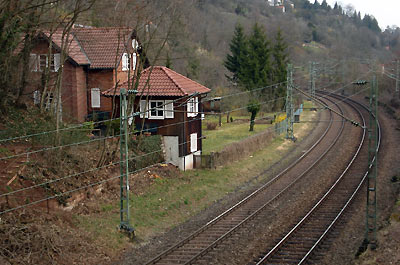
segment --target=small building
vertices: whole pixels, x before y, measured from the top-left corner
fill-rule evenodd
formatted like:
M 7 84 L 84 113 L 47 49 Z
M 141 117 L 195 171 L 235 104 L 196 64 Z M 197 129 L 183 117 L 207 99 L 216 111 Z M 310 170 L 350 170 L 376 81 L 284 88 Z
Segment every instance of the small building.
M 107 118 L 112 110 L 112 102 L 110 98 L 100 97 L 101 93 L 119 82 L 125 82 L 128 78 L 128 74 L 133 75 L 139 66 L 142 49 L 138 41 L 134 30 L 123 27 L 102 28 L 88 27 L 74 27 L 64 38 L 61 30 L 52 33 L 45 31 L 40 32 L 35 39 L 33 48 L 30 55 L 30 66 L 31 72 L 26 93 L 31 95 L 33 104 L 38 104 L 43 97 L 45 100 L 47 109 L 57 99 L 55 90 L 57 77 L 62 67 L 61 86 L 61 105 L 63 118 L 70 121 L 83 122 L 89 117 L 100 116 Z M 49 78 L 46 89 L 43 83 L 45 70 L 49 70 Z M 62 63 L 61 48 L 65 46 L 66 58 Z
M 214 98 L 207 99 L 203 104 L 203 111 L 206 113 L 221 113 L 221 97 L 212 97 Z
M 162 135 L 165 149 L 166 162 L 172 163 L 183 170 L 195 168 L 195 155 L 198 156 L 202 153 L 202 121 L 201 114 L 203 111 L 202 99 L 212 90 L 166 67 L 160 66 L 148 67 L 140 73 L 140 79 L 122 83 L 116 88 L 112 88 L 102 93 L 105 98 L 116 98 L 115 104 L 119 107 L 119 97 L 121 88 L 132 89 L 133 84 L 137 84 L 137 92 L 131 113 L 141 113 L 135 116 L 133 121 L 136 130 L 140 132 L 149 132 L 152 134 Z

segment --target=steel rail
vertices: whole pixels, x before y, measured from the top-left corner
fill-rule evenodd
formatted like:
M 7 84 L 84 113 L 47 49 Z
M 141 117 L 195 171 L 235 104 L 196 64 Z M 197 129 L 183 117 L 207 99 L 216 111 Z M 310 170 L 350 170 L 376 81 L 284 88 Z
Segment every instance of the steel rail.
M 268 206 L 291 188 L 295 184 L 306 174 L 326 155 L 335 144 L 341 135 L 344 127 L 344 119 L 339 133 L 331 144 L 317 160 L 315 161 L 293 181 L 276 195 L 268 201 L 262 206 L 234 227 L 211 244 L 206 248 L 201 251 L 201 252 L 194 256 L 188 261 L 183 264 L 190 264 L 197 259 L 205 254 L 211 249 L 213 248 L 224 239 L 236 231 L 240 227 L 257 216 L 259 214 Z
M 365 120 L 360 110 L 350 103 L 346 103 L 356 110 L 362 119 L 364 125 L 363 128 L 363 135 L 359 146 L 355 154 L 350 162 L 346 168 L 332 186 L 325 194 L 304 217 L 290 230 L 286 236 L 279 241 L 263 258 L 256 263 L 258 265 L 262 264 L 279 250 L 282 246 L 292 235 L 299 230 L 299 229 L 311 216 L 320 206 L 328 197 L 337 186 L 339 182 L 341 182 L 347 172 L 354 162 L 361 150 L 365 141 L 366 129 L 365 124 Z M 353 200 L 363 184 L 369 172 L 367 169 L 367 171 L 353 192 L 350 197 L 342 207 L 339 212 L 328 226 L 299 262 L 298 264 L 303 264 L 310 256 L 317 247 L 323 240 L 335 225 L 338 219 L 342 216 L 344 212 Z M 357 104 L 368 110 L 368 108 L 364 105 L 351 99 L 344 99 Z M 381 139 L 380 128 L 378 120 L 376 119 L 378 126 L 379 134 L 378 151 L 379 149 Z M 330 96 L 341 99 L 341 96 L 329 94 L 328 96 Z M 372 163 L 369 167 L 371 170 Z M 324 92 L 321 93 L 325 94 Z
M 237 209 L 253 198 L 258 194 L 270 186 L 275 182 L 284 174 L 296 165 L 314 149 L 324 138 L 327 134 L 333 123 L 331 122 L 320 138 L 305 153 L 271 180 L 239 202 L 212 220 L 192 234 L 175 245 L 160 254 L 145 264 L 154 264 L 159 261 L 164 257 L 185 244 L 198 235 L 206 230 L 233 211 Z M 226 233 L 219 238 L 193 258 L 185 264 L 187 264 L 206 253 L 209 249 L 214 248 L 216 244 L 229 235 L 246 222 L 256 216 L 256 213 L 254 213 L 248 217 Z M 308 172 L 328 151 L 327 149 L 324 154 L 304 172 L 301 176 Z M 334 144 L 340 136 L 344 126 L 344 120 L 340 132 L 332 145 L 328 148 L 330 149 Z M 283 192 L 283 191 L 276 196 L 267 203 L 268 204 L 272 201 L 279 197 Z M 259 212 L 267 206 L 265 205 L 256 210 Z M 291 183 L 285 190 L 286 190 L 295 183 Z M 331 120 L 333 120 L 333 115 L 330 111 Z M 293 182 L 297 182 L 300 177 L 299 177 Z

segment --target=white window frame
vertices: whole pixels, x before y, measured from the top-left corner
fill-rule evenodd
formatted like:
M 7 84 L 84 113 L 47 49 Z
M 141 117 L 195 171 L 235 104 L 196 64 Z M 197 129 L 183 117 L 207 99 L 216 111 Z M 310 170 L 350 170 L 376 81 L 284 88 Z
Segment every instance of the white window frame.
M 165 107 L 164 105 L 165 112 L 164 114 L 165 118 L 174 118 L 174 101 L 172 100 L 165 100 Z
M 50 71 L 53 72 L 58 72 L 61 64 L 61 57 L 60 53 L 54 53 L 56 54 L 51 54 L 51 58 L 49 61 L 48 54 L 31 54 L 31 64 L 32 70 L 30 71 L 37 72 L 42 72 L 48 67 L 50 67 Z M 45 66 L 41 66 L 41 58 L 45 58 Z
M 122 71 L 129 71 L 130 67 L 130 54 L 126 53 L 123 53 L 121 61 L 122 61 Z
M 198 114 L 198 98 L 196 97 L 192 98 L 190 98 L 187 103 L 187 117 L 196 117 Z
M 193 153 L 197 151 L 197 133 L 193 133 L 191 134 L 190 135 L 190 149 L 191 153 Z
M 91 108 L 99 108 L 101 107 L 101 103 L 100 88 L 91 88 Z
M 165 111 L 164 104 L 165 104 L 164 100 L 149 100 L 149 106 L 148 104 L 149 114 L 149 119 L 164 119 L 165 115 Z M 158 106 L 156 107 L 152 107 L 152 103 L 154 103 Z M 162 115 L 158 115 L 159 110 L 160 111 L 162 111 Z M 158 113 L 155 115 L 153 115 L 154 112 Z M 159 106 L 160 104 L 161 106 L 160 108 Z

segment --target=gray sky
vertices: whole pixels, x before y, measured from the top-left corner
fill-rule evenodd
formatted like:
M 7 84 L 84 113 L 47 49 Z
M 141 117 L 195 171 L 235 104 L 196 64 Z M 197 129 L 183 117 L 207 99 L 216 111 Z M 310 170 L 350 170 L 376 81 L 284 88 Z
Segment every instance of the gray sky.
M 327 0 L 327 3 L 333 7 L 336 1 L 343 7 L 345 7 L 349 4 L 352 4 L 356 10 L 361 12 L 362 16 L 366 13 L 374 16 L 377 20 L 382 30 L 384 30 L 387 26 L 391 26 L 395 25 L 400 26 L 400 18 L 399 14 L 400 8 L 400 0 L 378 0 L 380 1 L 372 0 Z M 314 3 L 314 0 L 310 0 L 311 3 Z M 320 4 L 323 0 L 319 0 Z

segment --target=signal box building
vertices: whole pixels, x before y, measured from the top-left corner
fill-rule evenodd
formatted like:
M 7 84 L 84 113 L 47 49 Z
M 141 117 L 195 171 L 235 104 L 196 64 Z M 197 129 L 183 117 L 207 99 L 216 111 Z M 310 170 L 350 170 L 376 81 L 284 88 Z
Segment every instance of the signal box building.
M 203 112 L 202 100 L 210 91 L 210 89 L 166 67 L 160 66 L 146 68 L 140 75 L 140 79 L 122 83 L 116 89 L 112 88 L 102 93 L 105 98 L 116 98 L 115 104 L 119 106 L 119 101 L 120 89 L 123 88 L 127 90 L 132 88 L 133 84 L 137 83 L 137 93 L 135 97 L 132 113 L 140 112 L 133 120 L 135 128 L 139 131 L 162 135 L 165 149 L 166 160 L 182 169 L 193 169 L 196 165 L 195 157 L 200 157 L 202 149 L 202 117 L 201 113 Z

